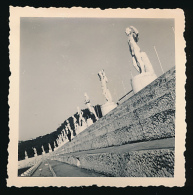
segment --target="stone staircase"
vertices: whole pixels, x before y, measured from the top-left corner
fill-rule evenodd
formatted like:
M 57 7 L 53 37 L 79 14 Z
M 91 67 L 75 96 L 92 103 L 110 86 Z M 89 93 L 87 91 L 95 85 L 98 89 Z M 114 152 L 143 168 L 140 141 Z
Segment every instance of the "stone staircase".
M 61 161 L 80 166 L 80 167 L 100 172 L 109 176 L 166 176 L 168 177 L 173 176 L 174 164 L 174 153 L 175 121 L 175 68 L 173 68 L 158 78 L 146 87 L 118 106 L 113 110 L 82 132 L 70 142 L 69 142 L 52 154 L 51 158 L 57 159 Z M 115 153 L 113 151 L 104 152 L 104 148 L 117 147 L 125 145 L 130 145 L 141 142 L 148 144 L 154 140 L 162 141 L 173 138 L 173 143 L 169 148 L 165 148 L 163 144 L 157 149 L 149 147 L 147 151 L 142 149 L 139 151 L 120 151 L 120 153 Z M 94 153 L 90 154 L 90 151 L 94 151 L 99 149 L 103 149 L 100 153 Z M 80 155 L 83 150 L 84 154 Z

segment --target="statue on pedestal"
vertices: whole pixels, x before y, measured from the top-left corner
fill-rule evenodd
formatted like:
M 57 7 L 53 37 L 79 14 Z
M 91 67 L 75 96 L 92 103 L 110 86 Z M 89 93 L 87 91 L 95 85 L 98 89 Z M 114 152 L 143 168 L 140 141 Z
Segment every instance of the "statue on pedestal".
M 95 111 L 93 106 L 91 106 L 90 100 L 87 94 L 88 93 L 84 93 L 85 99 L 85 103 L 87 106 L 90 112 L 90 113 L 94 115 L 96 120 L 98 120 L 98 118 Z
M 77 107 L 79 118 L 79 126 L 85 126 L 86 125 L 86 121 L 84 117 L 83 118 L 83 114 L 82 109 L 81 111 L 79 107 Z
M 41 149 L 42 147 L 42 154 L 45 154 L 45 151 L 43 145 L 42 145 Z
M 101 86 L 102 88 L 103 94 L 105 97 L 107 102 L 101 106 L 102 115 L 104 116 L 105 115 L 112 110 L 117 107 L 117 104 L 112 101 L 112 97 L 110 92 L 107 86 L 108 79 L 107 78 L 105 74 L 104 70 L 100 71 L 99 71 L 98 75 L 101 82 Z
M 49 151 L 50 152 L 52 152 L 52 149 L 50 143 L 48 143 Z
M 25 159 L 28 159 L 27 151 L 25 151 Z
M 130 51 L 132 58 L 133 64 L 137 71 L 142 74 L 142 73 L 149 72 L 154 73 L 154 71 L 151 63 L 150 62 L 148 57 L 146 53 L 145 52 L 141 52 L 140 48 L 137 44 L 137 43 L 139 39 L 139 33 L 137 29 L 135 27 L 131 26 L 127 28 L 125 32 L 128 37 L 128 43 Z
M 67 133 L 68 140 L 71 142 L 71 132 L 67 125 L 66 124 L 65 129 Z
M 128 37 L 128 43 L 130 51 L 132 58 L 133 64 L 136 69 L 140 74 L 135 76 L 136 77 L 132 77 L 131 82 L 134 94 L 136 93 L 148 85 L 152 82 L 157 78 L 156 74 L 155 74 L 152 66 L 146 53 L 141 51 L 137 43 L 139 39 L 139 33 L 137 29 L 135 27 L 131 26 L 127 28 L 125 33 Z
M 37 156 L 37 152 L 36 148 L 32 148 L 34 152 L 34 156 Z
M 110 92 L 107 86 L 108 79 L 107 78 L 105 74 L 104 70 L 100 71 L 99 71 L 98 75 L 101 82 L 101 86 L 102 88 L 103 94 L 108 102 L 112 102 L 112 97 Z
M 77 135 L 78 125 L 76 117 L 72 116 L 73 119 L 74 129 Z
M 67 126 L 71 133 L 71 139 L 75 138 L 74 137 L 73 133 L 74 133 L 70 125 L 69 120 L 67 120 Z
M 54 142 L 54 151 L 56 147 L 56 145 L 55 140 Z

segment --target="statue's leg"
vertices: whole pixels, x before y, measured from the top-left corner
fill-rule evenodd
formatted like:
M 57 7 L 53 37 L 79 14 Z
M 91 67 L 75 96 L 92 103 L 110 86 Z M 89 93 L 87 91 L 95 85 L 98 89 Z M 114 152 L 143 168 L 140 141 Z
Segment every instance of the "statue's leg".
M 154 73 L 154 70 L 152 65 L 146 53 L 145 52 L 141 52 L 141 56 L 143 61 L 145 65 L 145 72 L 149 72 Z
M 134 56 L 132 56 L 132 58 L 133 64 L 137 71 L 140 72 L 141 72 L 140 68 L 136 62 L 136 60 Z
M 141 52 L 139 47 L 134 40 L 132 36 L 130 38 L 130 43 L 133 57 L 134 55 L 136 62 L 136 63 L 140 68 L 141 69 L 141 73 L 145 72 L 144 62 L 142 61 Z
M 95 111 L 94 107 L 92 107 L 92 112 L 94 115 L 96 119 L 97 121 L 98 119 L 98 118 Z

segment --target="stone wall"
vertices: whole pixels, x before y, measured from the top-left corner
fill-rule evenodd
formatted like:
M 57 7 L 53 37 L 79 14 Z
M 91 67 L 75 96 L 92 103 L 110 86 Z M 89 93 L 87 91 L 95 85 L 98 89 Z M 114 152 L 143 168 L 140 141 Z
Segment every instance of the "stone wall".
M 174 177 L 174 148 L 164 149 L 147 150 L 133 151 L 116 153 L 112 152 L 108 153 L 109 152 L 92 154 L 70 155 L 62 155 L 52 158 L 72 165 L 73 165 L 103 174 L 110 177 Z
M 173 68 L 158 78 L 146 87 L 121 104 L 116 108 L 103 117 L 95 123 L 82 132 L 77 136 L 70 142 L 66 143 L 64 146 L 57 150 L 57 153 L 67 153 L 80 151 L 91 150 L 99 148 L 103 148 L 111 146 L 116 146 L 125 144 L 129 143 L 160 139 L 169 138 L 175 136 L 175 68 Z

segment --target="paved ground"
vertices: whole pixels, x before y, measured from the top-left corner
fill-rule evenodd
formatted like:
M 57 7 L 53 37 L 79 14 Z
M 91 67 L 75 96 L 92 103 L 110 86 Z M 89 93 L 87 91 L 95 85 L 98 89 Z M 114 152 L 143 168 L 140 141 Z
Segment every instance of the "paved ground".
M 53 160 L 49 160 L 42 162 L 40 166 L 38 168 L 34 173 L 32 176 L 33 177 L 53 177 L 53 172 L 56 176 L 57 177 L 104 177 L 104 175 L 89 171 L 90 170 L 83 169 L 70 165 L 69 165 L 65 163 Z M 49 164 L 52 170 L 52 172 L 49 167 L 49 166 Z
M 51 171 L 50 170 L 49 165 L 47 161 L 43 161 L 37 169 L 33 174 L 32 177 L 52 177 L 53 176 Z
M 54 160 L 47 160 L 41 163 L 41 164 L 31 177 L 54 177 L 52 176 L 61 177 L 105 177 L 104 175 L 90 171 L 85 169 L 79 168 L 78 167 Z M 167 139 L 157 140 L 145 142 L 135 143 L 118 146 L 111 147 L 98 149 L 94 150 L 85 151 L 66 154 L 61 153 L 60 155 L 73 155 L 71 154 L 77 155 L 81 154 L 102 153 L 109 152 L 118 153 L 131 151 L 146 150 L 158 149 L 169 148 L 174 148 L 175 146 L 175 138 L 169 138 Z

